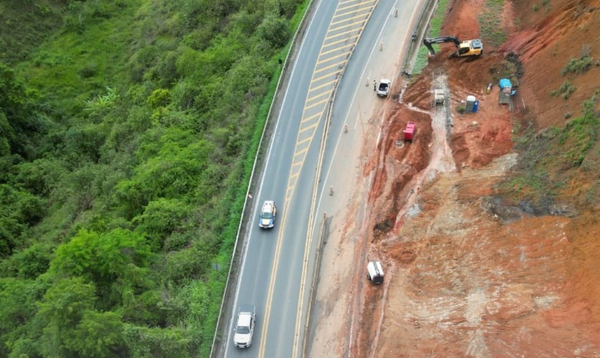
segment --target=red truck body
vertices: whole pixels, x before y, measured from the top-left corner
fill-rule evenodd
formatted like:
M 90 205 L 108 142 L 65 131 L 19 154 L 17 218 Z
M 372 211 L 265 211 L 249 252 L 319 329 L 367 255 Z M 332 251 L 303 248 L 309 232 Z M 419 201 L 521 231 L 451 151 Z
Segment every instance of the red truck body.
M 404 134 L 404 140 L 407 141 L 411 141 L 413 140 L 416 129 L 415 123 L 411 121 L 410 121 L 406 124 L 406 128 L 403 130 Z

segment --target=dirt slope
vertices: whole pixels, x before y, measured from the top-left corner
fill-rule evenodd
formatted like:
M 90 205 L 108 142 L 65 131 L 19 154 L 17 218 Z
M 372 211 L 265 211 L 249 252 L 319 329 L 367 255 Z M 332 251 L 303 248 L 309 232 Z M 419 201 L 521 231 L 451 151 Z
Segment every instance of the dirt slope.
M 365 286 L 357 293 L 361 298 L 358 338 L 350 348 L 353 357 L 600 357 L 600 251 L 600 224 L 595 207 L 576 208 L 573 199 L 590 178 L 579 174 L 579 185 L 567 186 L 552 203 L 542 204 L 510 200 L 498 188 L 498 183 L 508 177 L 520 158 L 513 150 L 512 136 L 527 122 L 539 129 L 552 125 L 563 126 L 570 116 L 578 115 L 583 101 L 590 98 L 597 86 L 600 68 L 595 61 L 586 73 L 561 76 L 561 71 L 570 59 L 588 55 L 600 57 L 599 32 L 600 0 L 550 0 L 535 4 L 522 0 L 504 1 L 503 27 L 509 38 L 500 48 L 486 47 L 486 54 L 478 60 L 448 59 L 450 49 L 437 54 L 421 77 L 413 80 L 401 94 L 400 103 L 389 102 L 389 116 L 382 125 L 383 140 L 369 159 L 363 174 L 374 177 L 368 201 L 371 209 L 368 257 L 380 258 L 387 270 L 384 287 Z M 483 0 L 457 0 L 452 5 L 443 32 L 465 38 L 480 37 L 477 18 L 485 5 Z M 497 103 L 497 85 L 487 94 L 486 85 L 497 80 L 508 68 L 522 75 L 513 111 Z M 417 139 L 412 143 L 398 147 L 401 130 L 409 120 L 417 123 Z M 480 102 L 479 112 L 472 114 L 457 113 L 467 95 L 475 95 Z M 550 93 L 568 79 L 577 87 L 567 101 Z M 433 87 L 445 89 L 449 100 L 445 106 L 432 107 Z M 504 58 L 511 50 L 518 55 L 518 61 L 508 63 Z

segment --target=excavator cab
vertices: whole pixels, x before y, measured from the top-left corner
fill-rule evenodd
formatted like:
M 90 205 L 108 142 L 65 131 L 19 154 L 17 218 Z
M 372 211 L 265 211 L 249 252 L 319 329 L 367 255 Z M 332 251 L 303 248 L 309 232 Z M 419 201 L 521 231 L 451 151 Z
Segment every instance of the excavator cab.
M 483 45 L 480 39 L 475 39 L 473 40 L 469 40 L 461 42 L 458 49 L 457 54 L 459 57 L 472 56 L 479 56 L 483 54 Z

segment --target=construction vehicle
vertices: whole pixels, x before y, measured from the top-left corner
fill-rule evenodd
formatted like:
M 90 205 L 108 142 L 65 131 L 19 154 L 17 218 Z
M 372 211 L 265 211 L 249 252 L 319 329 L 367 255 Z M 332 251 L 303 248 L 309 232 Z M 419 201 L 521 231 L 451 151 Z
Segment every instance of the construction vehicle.
M 483 53 L 483 44 L 480 39 L 476 39 L 461 41 L 458 38 L 450 36 L 440 36 L 442 37 L 430 38 L 425 38 L 422 43 L 427 47 L 429 51 L 431 56 L 435 55 L 435 51 L 432 45 L 450 42 L 454 43 L 457 49 L 456 53 L 452 56 L 462 57 L 475 56 L 481 56 Z
M 414 122 L 410 121 L 409 122 L 408 121 L 404 130 L 403 129 L 404 136 L 404 140 L 407 141 L 412 142 L 414 138 L 414 135 L 416 130 L 416 126 Z

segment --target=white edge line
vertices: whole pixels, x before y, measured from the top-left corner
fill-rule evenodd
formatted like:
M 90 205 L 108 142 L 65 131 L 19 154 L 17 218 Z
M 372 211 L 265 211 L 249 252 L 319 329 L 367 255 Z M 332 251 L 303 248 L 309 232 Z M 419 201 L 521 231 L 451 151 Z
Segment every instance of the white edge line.
M 252 236 L 252 232 L 250 231 L 247 241 L 243 248 L 241 260 L 240 272 L 241 272 L 237 282 L 233 307 L 234 311 L 229 325 L 226 331 L 226 336 L 224 341 L 225 347 L 224 355 L 226 356 L 229 348 L 229 337 L 235 321 L 235 311 L 237 307 L 240 288 L 244 273 L 247 254 L 247 249 L 251 242 Z M 271 158 L 271 154 L 277 133 L 277 129 L 283 112 L 280 110 L 266 155 L 267 159 L 263 170 L 266 172 Z M 259 187 L 258 195 L 254 197 L 256 199 L 253 211 L 251 213 L 251 217 L 253 217 L 253 213 L 255 213 L 259 204 L 263 186 L 266 176 L 263 174 Z M 295 61 L 292 70 L 289 83 L 292 83 L 292 78 L 293 80 L 299 62 Z M 297 58 L 299 58 L 307 39 L 305 36 L 299 48 Z M 283 98 L 281 108 L 283 108 L 289 91 L 286 91 Z M 319 0 L 313 14 L 317 12 L 321 4 Z M 311 21 L 305 33 L 309 33 L 313 23 Z M 297 29 L 300 30 L 301 26 Z M 310 9 L 310 5 L 309 7 L 306 9 Z

